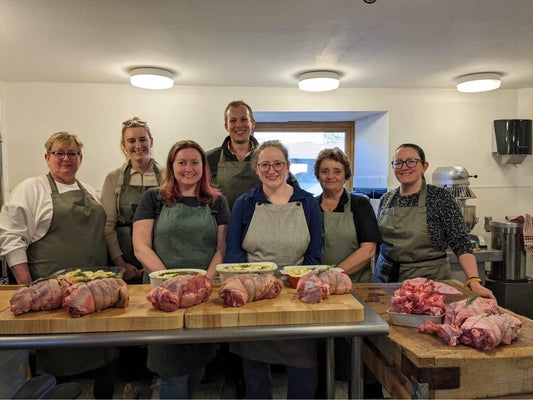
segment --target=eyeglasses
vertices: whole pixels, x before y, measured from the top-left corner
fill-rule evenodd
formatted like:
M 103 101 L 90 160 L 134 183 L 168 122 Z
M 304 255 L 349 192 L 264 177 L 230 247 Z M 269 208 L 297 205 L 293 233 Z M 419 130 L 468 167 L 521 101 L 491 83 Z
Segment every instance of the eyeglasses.
M 391 164 L 394 169 L 400 169 L 402 168 L 404 164 L 409 168 L 414 168 L 417 164 L 419 162 L 423 163 L 422 159 L 411 158 L 404 161 L 400 160 L 396 161 L 392 161 Z
M 81 152 L 71 151 L 67 152 L 61 151 L 48 151 L 48 154 L 51 154 L 60 159 L 62 159 L 66 156 L 69 158 L 67 159 L 73 160 L 80 156 L 81 154 Z
M 261 172 L 267 172 L 269 171 L 271 167 L 277 172 L 281 172 L 287 163 L 285 162 L 276 162 L 271 164 L 269 163 L 261 163 L 257 164 L 258 167 Z
M 131 119 L 126 121 L 125 121 L 121 124 L 125 127 L 143 126 L 141 127 L 143 127 L 147 125 L 147 121 L 141 120 L 137 120 Z

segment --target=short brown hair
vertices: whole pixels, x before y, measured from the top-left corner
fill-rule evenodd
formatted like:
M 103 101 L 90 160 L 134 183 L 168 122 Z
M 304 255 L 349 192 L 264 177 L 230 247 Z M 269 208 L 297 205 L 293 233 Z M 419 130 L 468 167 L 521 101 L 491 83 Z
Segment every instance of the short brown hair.
M 249 114 L 250 120 L 255 121 L 252 108 L 246 103 L 242 100 L 236 100 L 231 102 L 227 105 L 227 106 L 224 111 L 224 122 L 227 123 L 227 113 L 229 109 L 233 107 L 234 108 L 243 107 L 247 108 Z
M 45 143 L 45 148 L 47 152 L 51 150 L 56 144 L 61 144 L 65 143 L 74 144 L 77 146 L 79 151 L 81 151 L 83 144 L 81 140 L 75 135 L 67 132 L 61 131 L 62 132 L 57 132 L 52 135 Z
M 317 179 L 319 178 L 319 174 L 320 164 L 326 159 L 330 159 L 338 162 L 342 164 L 344 168 L 345 172 L 345 180 L 347 180 L 352 176 L 351 165 L 349 160 L 345 153 L 337 147 L 329 149 L 323 149 L 318 155 L 315 161 L 314 166 L 314 173 Z

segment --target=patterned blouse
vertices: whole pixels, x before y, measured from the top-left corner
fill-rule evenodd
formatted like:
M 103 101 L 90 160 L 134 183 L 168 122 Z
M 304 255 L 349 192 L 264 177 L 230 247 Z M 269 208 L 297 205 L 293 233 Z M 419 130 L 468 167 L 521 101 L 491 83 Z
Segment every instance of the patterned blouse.
M 458 258 L 462 254 L 468 253 L 473 254 L 473 252 L 462 214 L 453 196 L 444 189 L 440 187 L 427 184 L 426 204 L 427 212 L 427 226 L 431 242 L 438 249 L 445 251 L 449 246 Z M 414 207 L 418 206 L 420 192 L 402 197 L 398 192 L 393 198 L 389 207 Z M 381 197 L 378 212 L 378 220 L 384 205 L 393 193 L 392 190 Z

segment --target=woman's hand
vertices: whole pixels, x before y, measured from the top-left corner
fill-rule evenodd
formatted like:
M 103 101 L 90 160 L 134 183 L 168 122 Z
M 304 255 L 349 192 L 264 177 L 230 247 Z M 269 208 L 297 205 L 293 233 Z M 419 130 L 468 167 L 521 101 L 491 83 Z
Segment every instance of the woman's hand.
M 496 299 L 491 290 L 485 287 L 479 282 L 473 282 L 469 284 L 471 289 L 474 293 L 478 294 L 483 297 L 490 298 L 494 300 L 496 300 Z
M 125 263 L 121 266 L 126 269 L 125 270 L 124 274 L 123 279 L 127 281 L 132 279 L 139 278 L 142 276 L 142 270 L 139 270 L 135 265 L 127 263 Z

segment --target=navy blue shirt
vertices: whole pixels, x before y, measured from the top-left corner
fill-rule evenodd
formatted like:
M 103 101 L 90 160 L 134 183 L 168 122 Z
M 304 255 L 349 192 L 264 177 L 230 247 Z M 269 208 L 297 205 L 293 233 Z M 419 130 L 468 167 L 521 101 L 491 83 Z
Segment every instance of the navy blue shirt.
M 252 219 L 255 209 L 256 202 L 269 203 L 262 191 L 262 183 L 257 188 L 253 189 L 242 195 L 237 199 L 232 210 L 228 227 L 226 251 L 226 255 L 225 262 L 232 263 L 247 262 L 247 252 L 242 248 L 242 244 Z M 321 264 L 322 241 L 322 221 L 319 203 L 316 200 L 312 194 L 302 189 L 296 184 L 289 181 L 288 183 L 293 187 L 294 191 L 288 202 L 301 202 L 304 212 L 309 231 L 311 241 L 304 255 L 303 265 L 317 265 Z

